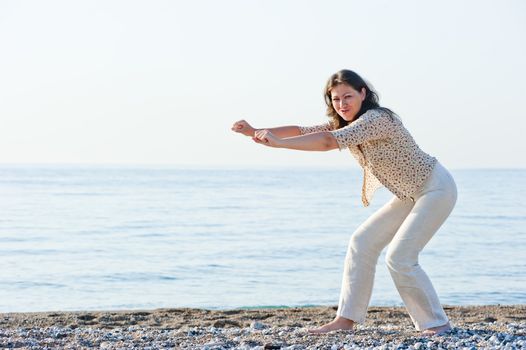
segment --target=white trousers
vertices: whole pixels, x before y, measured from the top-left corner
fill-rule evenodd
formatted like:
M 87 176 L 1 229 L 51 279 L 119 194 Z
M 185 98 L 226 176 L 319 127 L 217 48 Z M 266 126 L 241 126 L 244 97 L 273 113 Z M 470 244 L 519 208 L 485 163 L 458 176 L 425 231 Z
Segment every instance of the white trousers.
M 352 234 L 345 259 L 343 279 L 337 315 L 360 323 L 364 321 L 372 293 L 376 264 L 381 251 L 389 244 L 386 256 L 386 263 L 398 291 L 417 330 L 422 330 L 446 324 L 448 320 L 430 280 L 418 262 L 418 255 L 450 214 L 456 202 L 457 196 L 457 189 L 453 178 L 446 168 L 437 162 L 430 176 L 413 197 L 414 200 L 401 200 L 395 197 L 372 215 Z

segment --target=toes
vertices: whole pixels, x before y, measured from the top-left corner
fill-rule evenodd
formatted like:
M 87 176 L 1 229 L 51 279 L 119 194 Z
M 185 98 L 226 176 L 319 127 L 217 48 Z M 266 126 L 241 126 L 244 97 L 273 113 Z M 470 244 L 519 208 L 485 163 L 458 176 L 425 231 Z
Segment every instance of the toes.
M 320 329 L 311 329 L 307 331 L 311 334 L 321 334 L 326 333 Z
M 422 332 L 422 336 L 429 337 L 441 335 L 450 331 L 451 331 L 451 328 L 444 328 L 446 329 L 434 330 L 426 330 Z
M 309 333 L 316 334 L 322 334 L 326 333 L 330 331 L 330 327 L 329 327 L 326 325 L 324 326 L 313 329 L 311 329 L 310 328 Z

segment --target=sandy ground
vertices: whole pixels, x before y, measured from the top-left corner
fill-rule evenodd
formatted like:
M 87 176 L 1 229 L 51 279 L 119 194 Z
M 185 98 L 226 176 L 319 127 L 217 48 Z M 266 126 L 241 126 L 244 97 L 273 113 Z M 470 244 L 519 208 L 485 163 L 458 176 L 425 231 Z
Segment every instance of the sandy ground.
M 109 329 L 134 325 L 151 328 L 175 329 L 212 326 L 217 328 L 240 327 L 249 327 L 254 320 L 273 327 L 310 327 L 321 325 L 334 319 L 336 307 L 304 307 L 300 308 L 212 310 L 184 308 L 124 311 L 63 312 L 9 313 L 0 314 L 0 327 L 5 328 L 63 326 L 73 328 L 89 326 L 93 328 Z M 509 306 L 493 305 L 485 306 L 444 306 L 445 310 L 454 326 L 467 327 L 471 324 L 488 323 L 499 321 L 505 323 L 526 321 L 526 305 L 513 305 Z M 395 325 L 412 332 L 413 325 L 405 309 L 400 307 L 370 307 L 364 327 L 374 327 L 386 324 Z
M 326 323 L 334 319 L 336 306 L 292 308 L 212 310 L 181 308 L 148 310 L 15 313 L 0 314 L 0 348 L 30 348 L 34 349 L 73 348 L 139 349 L 143 348 L 158 349 L 173 348 L 182 349 L 352 349 L 365 347 L 386 349 L 395 348 L 427 349 L 444 348 L 473 348 L 486 347 L 498 349 L 507 347 L 516 348 L 526 348 L 526 305 L 490 305 L 486 306 L 444 306 L 455 331 L 450 335 L 431 342 L 422 338 L 420 332 L 416 331 L 405 309 L 401 307 L 369 307 L 367 321 L 352 332 L 343 331 L 330 335 L 309 335 L 306 330 Z

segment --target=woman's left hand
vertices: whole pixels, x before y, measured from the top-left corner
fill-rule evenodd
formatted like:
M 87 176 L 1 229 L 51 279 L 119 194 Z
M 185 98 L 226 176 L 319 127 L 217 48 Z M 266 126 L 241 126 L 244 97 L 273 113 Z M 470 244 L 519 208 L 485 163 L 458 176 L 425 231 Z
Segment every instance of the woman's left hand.
M 252 139 L 257 143 L 258 143 L 271 147 L 279 147 L 279 142 L 280 144 L 281 139 L 274 135 L 273 133 L 266 129 L 256 130 L 254 137 Z

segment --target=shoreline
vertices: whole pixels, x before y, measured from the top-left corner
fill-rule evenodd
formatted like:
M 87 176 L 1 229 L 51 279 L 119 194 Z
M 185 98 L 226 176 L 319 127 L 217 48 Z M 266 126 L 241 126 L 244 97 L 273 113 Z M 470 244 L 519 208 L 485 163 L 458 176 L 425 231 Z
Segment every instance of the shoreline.
M 454 330 L 442 336 L 425 338 L 415 329 L 404 307 L 369 306 L 366 322 L 356 326 L 354 331 L 337 331 L 322 335 L 310 335 L 307 330 L 331 321 L 335 316 L 336 306 L 319 306 L 274 308 L 214 310 L 191 308 L 166 308 L 150 310 L 89 311 L 0 313 L 0 348 L 25 347 L 37 349 L 42 348 L 95 348 L 116 349 L 120 348 L 183 349 L 306 349 L 325 348 L 329 349 L 378 348 L 386 349 L 398 347 L 416 349 L 437 348 L 440 344 L 454 342 L 455 347 L 484 347 L 499 348 L 512 345 L 516 348 L 526 347 L 526 304 L 513 305 L 443 306 Z

